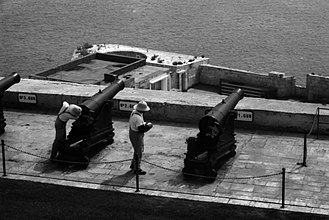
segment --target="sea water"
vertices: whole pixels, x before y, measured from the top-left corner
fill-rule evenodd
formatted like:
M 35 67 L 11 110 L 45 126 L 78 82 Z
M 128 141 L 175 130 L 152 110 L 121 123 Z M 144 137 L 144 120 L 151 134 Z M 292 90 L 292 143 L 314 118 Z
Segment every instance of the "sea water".
M 94 44 L 103 43 L 110 43 L 127 45 L 199 56 L 204 55 L 210 58 L 211 64 L 262 73 L 273 71 L 283 72 L 290 76 L 296 76 L 297 84 L 304 85 L 307 73 L 314 73 L 324 75 L 329 75 L 329 64 L 328 60 L 329 48 L 329 0 L 204 0 L 200 1 L 192 0 L 183 1 L 169 0 L 20 0 L 0 0 L 0 73 L 1 77 L 16 70 L 24 77 L 62 64 L 69 61 L 75 48 L 87 42 Z

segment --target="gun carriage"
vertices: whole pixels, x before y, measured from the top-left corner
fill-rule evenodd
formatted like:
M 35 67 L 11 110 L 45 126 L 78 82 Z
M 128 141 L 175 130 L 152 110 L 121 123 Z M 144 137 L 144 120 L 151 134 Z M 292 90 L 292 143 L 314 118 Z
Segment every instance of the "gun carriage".
M 212 109 L 204 116 L 203 116 L 199 122 L 199 132 L 196 137 L 190 137 L 186 139 L 187 147 L 187 152 L 184 161 L 184 167 L 182 171 L 185 177 L 199 176 L 203 176 L 213 181 L 217 175 L 217 166 L 221 158 L 228 155 L 232 157 L 236 154 L 236 144 L 234 129 L 234 121 L 237 115 L 234 109 L 237 104 L 243 97 L 243 91 L 237 88 L 234 92 L 224 99 Z
M 122 80 L 112 83 L 111 85 L 100 91 L 77 106 L 80 106 L 82 110 L 80 117 L 72 123 L 71 129 L 67 137 L 65 146 L 60 149 L 57 159 L 73 161 L 89 162 L 89 158 L 95 153 L 99 151 L 101 148 L 114 142 L 114 131 L 112 119 L 113 98 L 119 91 L 124 89 L 124 81 Z
M 5 125 L 6 127 L 5 119 L 3 113 L 3 106 L 2 99 L 5 91 L 13 85 L 20 82 L 21 77 L 20 76 L 18 73 L 15 72 L 0 80 L 0 100 L 1 98 L 0 105 L 0 134 L 3 134 L 5 131 Z

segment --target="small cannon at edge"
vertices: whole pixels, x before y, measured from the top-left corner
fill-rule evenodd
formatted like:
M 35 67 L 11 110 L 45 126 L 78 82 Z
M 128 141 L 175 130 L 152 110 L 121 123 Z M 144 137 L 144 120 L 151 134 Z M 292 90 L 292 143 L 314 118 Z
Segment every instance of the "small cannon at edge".
M 5 125 L 6 127 L 5 119 L 3 113 L 3 106 L 2 99 L 5 91 L 13 85 L 17 83 L 19 83 L 21 78 L 19 74 L 15 72 L 12 73 L 12 74 L 0 80 L 0 118 L 0 134 L 3 134 L 5 131 Z
M 237 115 L 234 109 L 237 104 L 243 97 L 243 91 L 237 88 L 234 92 L 224 99 L 212 109 L 204 116 L 203 116 L 199 122 L 199 132 L 196 137 L 190 137 L 186 139 L 187 147 L 186 157 L 184 160 L 184 167 L 182 171 L 184 176 L 188 177 L 197 176 L 204 176 L 213 181 L 217 175 L 217 166 L 220 159 L 227 155 L 233 157 L 236 153 L 236 144 L 234 129 L 234 121 Z
M 114 131 L 112 119 L 112 111 L 113 103 L 112 99 L 119 91 L 123 90 L 125 86 L 123 80 L 113 83 L 101 91 L 101 90 L 90 98 L 86 99 L 83 103 L 79 104 L 82 110 L 80 117 L 72 123 L 72 127 L 67 137 L 66 144 L 59 152 L 57 159 L 66 161 L 89 162 L 89 158 L 99 151 L 101 148 L 114 142 Z

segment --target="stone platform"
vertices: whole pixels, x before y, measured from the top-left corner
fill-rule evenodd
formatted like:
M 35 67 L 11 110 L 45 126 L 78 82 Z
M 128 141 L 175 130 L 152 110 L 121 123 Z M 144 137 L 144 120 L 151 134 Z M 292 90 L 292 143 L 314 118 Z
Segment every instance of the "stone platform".
M 181 173 L 186 150 L 185 139 L 190 136 L 195 136 L 198 131 L 197 125 L 158 121 L 154 121 L 154 128 L 146 134 L 145 139 L 146 146 L 142 164 L 143 169 L 147 171 L 147 175 L 139 177 L 140 194 L 186 199 L 198 201 L 206 201 L 224 204 L 234 204 L 249 207 L 259 207 L 274 210 L 315 214 L 329 215 L 329 164 L 327 148 L 329 141 L 327 137 L 321 136 L 318 140 L 313 136 L 309 136 L 307 142 L 308 150 L 307 167 L 296 164 L 302 161 L 304 138 L 302 134 L 298 133 L 277 132 L 260 130 L 248 130 L 236 128 L 237 156 L 225 159 L 214 182 L 210 182 L 201 178 L 186 180 Z M 133 152 L 128 137 L 128 118 L 114 118 L 115 142 L 104 149 L 94 156 L 86 169 L 79 169 L 74 166 L 66 166 L 50 163 L 49 158 L 51 145 L 55 134 L 54 127 L 55 115 L 41 112 L 9 110 L 4 112 L 7 124 L 5 133 L 0 138 L 5 141 L 7 176 L 1 178 L 26 180 L 78 187 L 108 190 L 116 190 L 132 194 L 136 193 L 136 181 L 135 176 L 129 168 L 130 162 Z M 285 195 L 284 209 L 282 207 L 282 168 L 286 168 Z M 70 129 L 70 123 L 67 128 Z
M 214 93 L 208 93 L 197 91 L 193 89 L 189 92 L 162 91 L 126 88 L 113 97 L 114 109 L 113 114 L 120 117 L 125 117 L 130 114 L 130 110 L 122 109 L 122 104 L 126 104 L 132 106 L 141 100 L 146 100 L 152 109 L 148 114 L 148 118 L 158 120 L 183 123 L 197 124 L 200 119 L 204 114 L 206 110 L 210 109 L 222 101 L 227 96 Z M 235 109 L 243 113 L 247 112 L 251 117 L 249 121 L 238 120 L 237 123 L 239 127 L 255 129 L 261 129 L 280 130 L 298 132 L 310 131 L 315 132 L 316 126 L 314 123 L 317 118 L 316 114 L 318 108 L 323 108 L 320 113 L 321 126 L 319 126 L 319 133 L 329 134 L 329 108 L 325 105 L 318 103 L 307 103 L 291 100 L 279 100 L 256 98 L 244 97 L 237 105 Z M 3 100 L 5 106 L 17 109 L 33 109 L 43 111 L 43 110 L 57 112 L 62 104 L 63 100 L 78 104 L 107 87 L 99 85 L 91 85 L 50 81 L 26 79 L 22 79 L 20 83 L 14 85 L 8 89 L 4 95 Z M 32 97 L 34 100 L 27 100 Z
M 328 131 L 328 124 L 321 124 L 319 140 L 313 133 L 307 136 L 307 167 L 296 164 L 303 162 L 304 130 L 310 131 L 315 128 L 314 124 L 315 114 L 318 108 L 327 108 L 323 104 L 303 103 L 291 100 L 275 100 L 252 98 L 243 98 L 235 108 L 239 111 L 252 112 L 253 121 L 236 121 L 237 155 L 224 161 L 218 172 L 217 181 L 211 182 L 202 179 L 186 180 L 181 173 L 186 151 L 185 138 L 197 135 L 199 119 L 204 115 L 204 111 L 213 107 L 226 97 L 218 94 L 193 91 L 186 93 L 125 89 L 119 92 L 113 99 L 114 113 L 115 142 L 95 155 L 86 169 L 78 169 L 74 167 L 65 167 L 50 163 L 48 159 L 52 142 L 55 135 L 54 125 L 55 115 L 64 101 L 79 104 L 105 87 L 101 86 L 25 79 L 20 81 L 5 92 L 3 100 L 6 107 L 5 116 L 7 124 L 6 131 L 0 138 L 5 140 L 7 176 L 2 178 L 27 180 L 79 187 L 109 190 L 117 190 L 133 194 L 136 190 L 136 180 L 129 168 L 132 151 L 128 138 L 128 117 L 130 112 L 122 108 L 122 103 L 135 103 L 142 99 L 148 102 L 152 110 L 145 115 L 146 120 L 151 120 L 156 126 L 145 136 L 146 147 L 142 165 L 148 174 L 140 177 L 140 193 L 149 195 L 215 202 L 223 204 L 235 204 L 250 207 L 260 207 L 272 210 L 329 215 L 329 165 L 327 147 L 329 140 L 324 134 Z M 285 195 L 284 208 L 282 208 L 282 168 L 286 168 Z M 322 111 L 321 116 L 322 121 L 328 120 L 328 111 Z

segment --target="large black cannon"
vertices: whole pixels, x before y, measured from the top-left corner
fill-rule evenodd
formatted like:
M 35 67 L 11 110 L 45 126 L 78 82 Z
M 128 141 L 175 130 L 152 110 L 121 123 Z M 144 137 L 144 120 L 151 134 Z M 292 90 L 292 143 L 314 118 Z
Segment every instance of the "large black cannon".
M 125 89 L 124 81 L 121 80 L 113 83 L 102 91 L 101 90 L 90 98 L 86 99 L 83 103 L 79 104 L 82 110 L 80 117 L 72 123 L 71 131 L 67 137 L 65 146 L 60 149 L 57 159 L 68 161 L 89 162 L 89 158 L 103 147 L 113 143 L 114 131 L 112 119 L 112 111 L 113 103 L 112 99 L 119 91 Z
M 187 147 L 186 157 L 184 160 L 184 167 L 182 171 L 184 175 L 188 177 L 195 176 L 203 176 L 213 180 L 217 177 L 217 166 L 220 159 L 227 155 L 233 157 L 236 153 L 236 144 L 234 129 L 234 121 L 237 115 L 234 109 L 237 104 L 243 97 L 243 92 L 240 88 L 234 91 L 234 92 L 224 99 L 212 109 L 203 116 L 199 122 L 199 132 L 196 137 L 190 137 L 186 139 Z
M 2 99 L 5 91 L 13 85 L 17 83 L 19 83 L 21 78 L 19 74 L 15 72 L 13 72 L 13 73 L 6 77 L 0 80 L 0 134 L 3 134 L 5 131 L 5 125 L 6 127 L 5 119 L 3 113 L 3 108 Z

